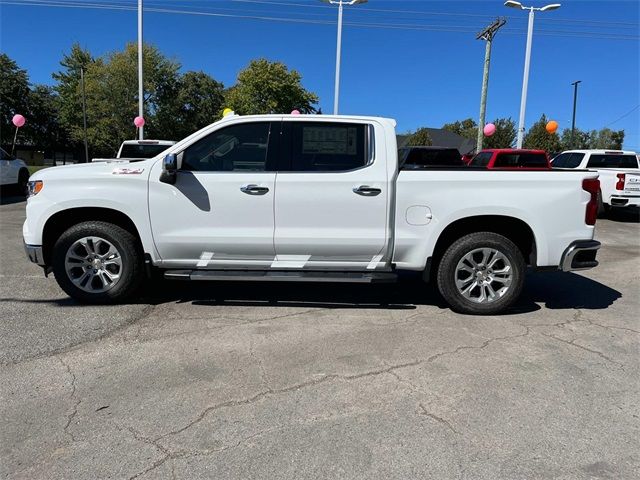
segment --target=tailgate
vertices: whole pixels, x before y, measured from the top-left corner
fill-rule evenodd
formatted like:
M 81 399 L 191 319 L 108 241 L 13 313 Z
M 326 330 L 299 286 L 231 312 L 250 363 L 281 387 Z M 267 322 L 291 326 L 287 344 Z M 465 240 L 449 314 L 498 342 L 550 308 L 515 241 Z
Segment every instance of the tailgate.
M 633 195 L 640 196 L 640 173 L 625 173 L 624 195 Z

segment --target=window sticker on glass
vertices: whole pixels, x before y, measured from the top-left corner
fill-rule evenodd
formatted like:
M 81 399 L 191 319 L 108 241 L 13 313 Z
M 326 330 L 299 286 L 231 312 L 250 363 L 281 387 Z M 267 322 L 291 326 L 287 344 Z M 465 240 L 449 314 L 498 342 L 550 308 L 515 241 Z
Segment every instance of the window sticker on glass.
M 353 127 L 303 127 L 302 154 L 340 154 L 355 155 L 357 152 L 356 137 L 357 139 L 357 128 Z

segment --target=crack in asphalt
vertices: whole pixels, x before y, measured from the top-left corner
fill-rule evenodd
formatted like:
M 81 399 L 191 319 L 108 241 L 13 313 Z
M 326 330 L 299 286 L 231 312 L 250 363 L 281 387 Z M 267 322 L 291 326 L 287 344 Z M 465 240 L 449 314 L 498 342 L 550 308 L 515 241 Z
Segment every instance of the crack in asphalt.
M 78 408 L 82 400 L 78 398 L 76 399 L 73 407 L 73 411 L 67 415 L 67 419 L 65 424 L 63 428 L 64 433 L 70 437 L 72 442 L 75 442 L 75 438 L 72 432 L 69 430 L 71 423 L 77 414 L 78 412 Z M 58 359 L 65 369 L 71 378 L 71 390 L 70 399 L 74 399 L 76 394 L 76 376 L 73 372 L 68 364 L 59 356 Z
M 551 334 L 540 332 L 542 336 L 545 336 L 580 349 L 597 355 L 603 359 L 609 362 L 617 365 L 624 370 L 624 364 L 614 360 L 603 353 L 599 351 L 592 349 L 576 343 L 577 337 L 570 341 L 566 340 Z
M 422 403 L 418 403 L 421 410 L 421 414 L 426 416 L 445 426 L 449 429 L 456 434 L 460 434 L 452 425 L 449 421 L 439 416 L 428 411 Z

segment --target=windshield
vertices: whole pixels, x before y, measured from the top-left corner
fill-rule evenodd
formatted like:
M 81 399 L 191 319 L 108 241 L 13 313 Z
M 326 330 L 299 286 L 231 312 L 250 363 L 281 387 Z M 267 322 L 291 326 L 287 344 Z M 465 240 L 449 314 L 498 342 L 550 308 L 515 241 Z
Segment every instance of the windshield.
M 638 161 L 635 155 L 607 154 L 592 154 L 589 159 L 587 168 L 625 168 L 638 169 Z
M 487 166 L 492 156 L 492 152 L 483 152 L 479 153 L 473 158 L 469 164 L 471 166 L 478 166 L 482 167 Z
M 0 159 L 3 160 L 13 160 L 14 158 L 14 157 L 7 153 L 7 152 L 0 148 Z
M 150 158 L 154 157 L 169 148 L 169 145 L 149 144 L 124 144 L 120 153 L 120 158 Z

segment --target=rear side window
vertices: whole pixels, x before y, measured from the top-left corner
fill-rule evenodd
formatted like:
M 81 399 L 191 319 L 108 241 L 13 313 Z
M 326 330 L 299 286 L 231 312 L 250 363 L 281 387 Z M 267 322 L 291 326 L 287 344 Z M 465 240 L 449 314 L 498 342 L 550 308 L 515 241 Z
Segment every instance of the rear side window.
M 367 125 L 361 124 L 318 122 L 286 122 L 285 131 L 289 131 L 290 145 L 290 165 L 284 171 L 307 172 L 330 172 L 349 171 L 366 166 L 369 162 L 369 154 L 367 146 Z
M 404 155 L 406 165 L 423 166 L 460 166 L 464 165 L 459 152 L 455 149 L 444 149 L 440 150 L 420 148 L 409 148 Z
M 182 166 L 183 170 L 198 171 L 229 172 L 254 172 L 267 171 L 267 154 L 270 130 L 270 122 L 255 122 L 234 125 L 217 130 L 188 147 L 183 153 Z
M 554 158 L 552 165 L 553 167 L 562 168 L 577 168 L 581 163 L 584 157 L 584 153 L 563 153 Z
M 496 167 L 546 167 L 548 164 L 546 155 L 541 153 L 499 153 L 494 165 Z
M 474 157 L 469 164 L 471 166 L 478 166 L 482 167 L 488 165 L 492 157 L 492 152 L 481 152 Z
M 589 159 L 587 167 L 590 168 L 638 168 L 638 162 L 635 155 L 602 154 L 592 154 Z

